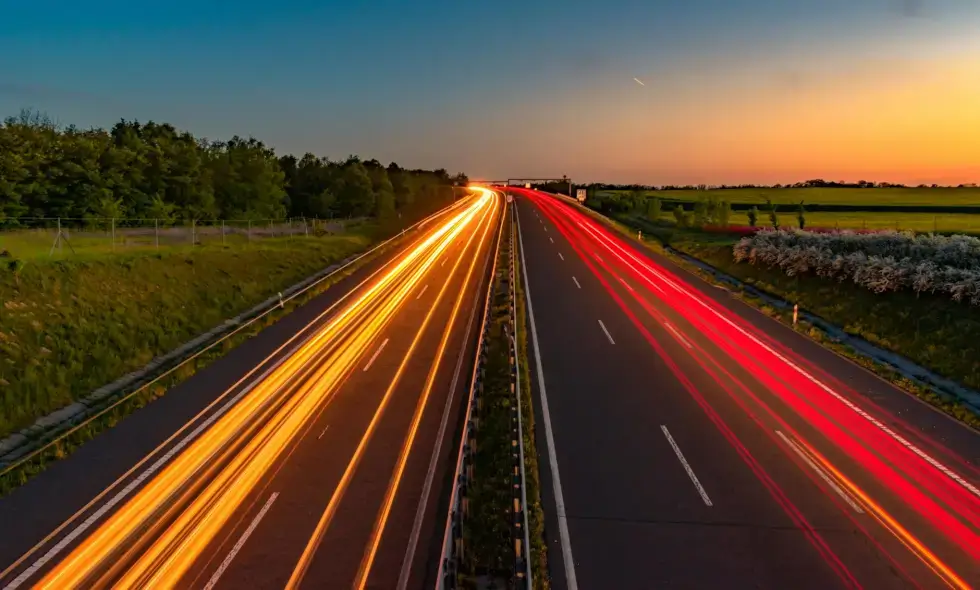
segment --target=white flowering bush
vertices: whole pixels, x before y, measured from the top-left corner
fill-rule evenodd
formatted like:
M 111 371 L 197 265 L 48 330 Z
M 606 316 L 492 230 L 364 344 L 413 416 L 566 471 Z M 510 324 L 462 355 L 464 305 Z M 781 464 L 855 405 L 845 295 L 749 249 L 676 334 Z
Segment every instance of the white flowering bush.
M 795 230 L 765 230 L 741 239 L 734 247 L 734 260 L 778 268 L 790 276 L 808 273 L 841 281 L 849 280 L 876 293 L 902 290 L 943 294 L 955 300 L 980 306 L 980 239 L 968 236 L 918 235 L 908 232 L 855 233 L 846 231 L 834 233 L 818 233 Z

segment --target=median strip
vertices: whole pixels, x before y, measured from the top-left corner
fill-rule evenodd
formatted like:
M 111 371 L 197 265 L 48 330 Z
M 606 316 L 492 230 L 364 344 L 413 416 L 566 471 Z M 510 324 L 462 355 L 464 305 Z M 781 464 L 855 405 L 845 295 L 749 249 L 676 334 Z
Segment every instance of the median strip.
M 438 580 L 438 588 L 482 587 L 547 588 L 548 584 L 536 455 L 524 449 L 533 449 L 534 421 L 527 370 L 526 338 L 516 270 L 513 213 L 509 207 L 498 251 L 483 329 L 481 336 L 455 473 Z

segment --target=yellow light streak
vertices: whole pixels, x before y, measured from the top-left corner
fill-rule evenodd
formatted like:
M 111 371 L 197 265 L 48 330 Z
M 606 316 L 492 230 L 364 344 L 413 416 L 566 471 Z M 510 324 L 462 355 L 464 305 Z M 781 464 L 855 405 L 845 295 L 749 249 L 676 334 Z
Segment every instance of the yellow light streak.
M 397 370 L 343 474 L 302 553 L 286 586 L 287 590 L 297 590 L 302 581 L 346 491 L 367 446 L 371 439 L 391 396 L 401 380 L 407 364 L 447 290 L 450 282 L 446 281 L 441 288 L 433 304 L 427 313 L 406 354 Z M 492 213 L 496 203 L 492 192 L 487 191 L 476 201 L 481 205 L 492 205 L 484 212 L 484 219 Z M 475 231 L 470 237 L 464 249 L 468 249 L 476 234 Z M 450 273 L 454 273 L 460 259 L 458 259 Z
M 811 458 L 818 463 L 842 485 L 848 489 L 864 507 L 877 520 L 928 567 L 951 587 L 963 590 L 968 590 L 972 588 L 912 534 L 899 523 L 882 507 L 867 495 L 864 491 L 841 472 L 822 455 L 797 435 L 796 440 Z
M 365 587 L 395 498 L 425 409 L 443 358 L 454 325 L 475 270 L 478 257 L 474 256 L 467 271 L 463 286 L 454 304 L 450 319 L 443 334 L 435 356 L 435 361 L 429 372 L 419 400 L 406 438 L 403 443 L 383 504 L 376 519 L 375 524 L 353 586 L 359 590 Z M 489 223 L 477 247 L 477 251 L 481 250 L 491 224 Z M 493 194 L 487 189 L 480 188 L 475 189 Z M 501 222 L 499 232 L 502 235 L 503 225 Z
M 123 573 L 116 587 L 174 586 L 193 564 L 200 552 L 210 543 L 320 405 L 324 405 L 435 261 L 487 205 L 486 199 L 477 199 L 439 226 L 380 279 L 334 317 L 291 356 L 265 378 L 87 538 L 39 583 L 38 588 L 90 587 L 110 583 L 115 574 Z M 100 572 L 113 574 L 93 580 Z

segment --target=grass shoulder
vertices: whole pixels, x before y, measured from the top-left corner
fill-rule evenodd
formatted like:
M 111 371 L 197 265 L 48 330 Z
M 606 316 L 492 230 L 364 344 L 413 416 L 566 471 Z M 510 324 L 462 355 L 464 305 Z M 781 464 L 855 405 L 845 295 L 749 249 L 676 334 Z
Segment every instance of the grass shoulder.
M 0 273 L 0 300 L 4 301 L 0 321 L 0 345 L 5 357 L 0 366 L 0 382 L 3 392 L 0 402 L 0 437 L 29 425 L 37 418 L 73 402 L 105 384 L 142 367 L 154 359 L 336 261 L 368 248 L 370 237 L 356 234 L 316 238 L 271 239 L 243 248 L 210 247 L 153 254 L 125 254 L 85 260 L 63 260 L 26 265 L 17 271 Z

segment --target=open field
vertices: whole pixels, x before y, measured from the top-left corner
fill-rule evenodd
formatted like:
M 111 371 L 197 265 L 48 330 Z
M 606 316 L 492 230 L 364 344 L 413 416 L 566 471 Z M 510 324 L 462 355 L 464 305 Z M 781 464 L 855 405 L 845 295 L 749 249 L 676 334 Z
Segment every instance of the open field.
M 252 242 L 247 248 L 213 245 L 126 254 L 26 263 L 15 271 L 9 266 L 0 267 L 0 358 L 0 437 L 30 424 L 35 419 L 72 402 L 152 360 L 334 262 L 366 248 L 372 241 L 367 235 L 352 234 L 340 236 L 273 238 Z
M 801 200 L 808 204 L 859 206 L 919 206 L 940 208 L 950 206 L 980 206 L 980 188 L 785 188 L 775 189 L 732 189 L 699 191 L 689 190 L 645 191 L 645 195 L 680 201 L 694 201 L 701 197 L 717 196 L 734 204 L 741 203 L 764 205 L 767 198 L 777 205 L 797 205 Z M 617 192 L 623 195 L 626 191 L 600 191 L 600 194 Z
M 806 226 L 810 228 L 826 228 L 882 230 L 909 230 L 917 232 L 955 233 L 980 234 L 980 215 L 961 213 L 951 213 L 941 214 L 890 212 L 807 212 L 805 216 Z M 781 227 L 798 227 L 797 213 L 791 211 L 777 213 Z M 737 211 L 731 214 L 731 225 L 749 225 L 747 212 Z M 768 214 L 760 211 L 755 225 L 762 227 L 770 226 Z

